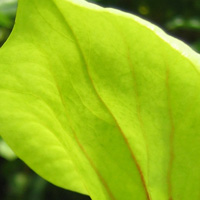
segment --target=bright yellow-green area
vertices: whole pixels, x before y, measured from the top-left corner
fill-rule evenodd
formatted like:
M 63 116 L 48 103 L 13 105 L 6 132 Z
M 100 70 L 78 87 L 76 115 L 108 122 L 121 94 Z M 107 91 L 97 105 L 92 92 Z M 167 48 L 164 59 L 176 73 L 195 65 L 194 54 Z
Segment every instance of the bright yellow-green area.
M 18 156 L 40 175 L 49 181 L 61 187 L 90 195 L 93 200 L 194 200 L 198 200 L 200 196 L 200 95 L 200 56 L 184 44 L 177 40 L 167 35 L 157 27 L 135 16 L 112 9 L 105 9 L 81 0 L 20 0 L 15 27 L 10 37 L 0 51 L 0 134 Z

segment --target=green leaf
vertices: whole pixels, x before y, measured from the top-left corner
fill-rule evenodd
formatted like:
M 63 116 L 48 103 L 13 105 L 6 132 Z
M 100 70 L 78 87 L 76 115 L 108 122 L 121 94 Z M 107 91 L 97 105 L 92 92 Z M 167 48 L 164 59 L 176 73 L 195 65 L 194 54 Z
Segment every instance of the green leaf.
M 93 200 L 143 200 L 147 199 L 156 200 L 190 200 L 198 200 L 200 195 L 200 122 L 200 100 L 199 96 L 200 84 L 199 70 L 200 66 L 200 56 L 181 42 L 167 35 L 157 27 L 135 16 L 112 9 L 105 9 L 81 0 L 20 0 L 15 27 L 10 37 L 0 52 L 0 132 L 5 140 L 20 158 L 39 174 L 56 185 L 90 195 Z
M 15 159 L 16 159 L 16 155 L 14 153 L 7 144 L 3 141 L 1 137 L 0 138 L 0 156 L 10 161 L 11 161 Z

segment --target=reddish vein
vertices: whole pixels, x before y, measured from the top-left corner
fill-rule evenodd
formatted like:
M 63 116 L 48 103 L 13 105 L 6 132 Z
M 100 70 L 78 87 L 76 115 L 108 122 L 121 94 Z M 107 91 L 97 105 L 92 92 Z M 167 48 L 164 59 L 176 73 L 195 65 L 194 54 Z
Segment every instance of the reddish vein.
M 169 139 L 170 143 L 169 152 L 170 150 L 169 154 L 170 153 L 169 165 L 167 177 L 168 186 L 169 200 L 173 200 L 172 195 L 172 189 L 171 178 L 172 168 L 174 157 L 173 145 L 174 135 L 174 130 L 175 128 L 173 119 L 171 105 L 170 100 L 170 96 L 169 79 L 169 68 L 167 64 L 166 66 L 166 80 L 167 96 L 167 101 L 169 116 L 170 123 L 171 127 Z
M 128 148 L 139 172 L 143 186 L 145 190 L 146 194 L 148 200 L 150 200 L 150 196 L 148 192 L 144 177 L 141 169 L 133 153 L 129 143 L 123 132 L 120 127 L 117 121 L 112 113 L 107 106 L 98 93 L 95 87 L 90 74 L 89 72 L 88 65 L 86 61 L 85 57 L 78 42 L 78 40 L 75 35 L 70 25 L 66 20 L 64 16 L 63 16 L 61 12 L 60 15 L 66 23 L 73 36 L 76 43 L 79 51 L 82 57 L 82 59 L 85 65 L 91 82 L 94 90 L 99 98 L 99 99 L 107 109 L 110 114 L 113 118 Z M 103 178 L 90 158 L 87 153 L 83 146 L 81 144 L 75 132 L 73 130 L 75 138 L 80 148 L 86 157 L 97 174 L 100 180 L 104 186 L 108 194 L 112 200 L 114 200 L 115 199 L 108 186 Z M 52 1 L 57 9 L 58 9 L 59 12 L 59 9 L 56 4 Z M 65 110 L 67 110 L 65 106 L 63 99 L 62 102 L 65 108 Z M 60 92 L 61 100 L 62 98 L 61 94 Z

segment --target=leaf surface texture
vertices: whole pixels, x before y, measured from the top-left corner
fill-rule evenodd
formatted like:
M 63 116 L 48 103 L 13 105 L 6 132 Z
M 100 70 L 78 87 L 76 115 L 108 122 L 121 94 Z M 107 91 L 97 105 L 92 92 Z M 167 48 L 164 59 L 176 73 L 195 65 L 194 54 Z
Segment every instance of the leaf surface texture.
M 199 95 L 200 87 L 200 56 L 181 42 L 167 35 L 157 27 L 135 16 L 112 9 L 106 9 L 81 0 L 20 0 L 15 27 L 10 37 L 0 51 L 0 133 L 4 139 L 21 159 L 25 161 L 30 167 L 47 180 L 61 187 L 90 195 L 93 200 L 170 200 L 197 200 L 200 196 L 200 122 L 200 99 Z

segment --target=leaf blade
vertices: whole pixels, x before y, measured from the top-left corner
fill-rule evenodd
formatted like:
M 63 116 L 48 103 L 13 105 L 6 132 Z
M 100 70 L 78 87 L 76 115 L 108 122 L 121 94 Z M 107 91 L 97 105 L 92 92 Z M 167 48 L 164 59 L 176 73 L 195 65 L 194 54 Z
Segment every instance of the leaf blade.
M 182 96 L 186 96 L 191 101 L 198 88 L 199 80 L 193 70 L 199 70 L 199 56 L 193 52 L 186 46 L 164 34 L 160 29 L 136 17 L 110 9 L 104 9 L 82 1 L 42 1 L 32 0 L 31 2 L 23 1 L 14 33 L 10 40 L 1 52 L 6 51 L 13 52 L 13 60 L 9 61 L 2 52 L 1 57 L 5 59 L 5 65 L 11 65 L 20 61 L 22 65 L 16 69 L 10 68 L 7 75 L 2 75 L 2 88 L 17 89 L 8 83 L 8 79 L 14 80 L 15 84 L 20 93 L 31 94 L 33 100 L 41 97 L 51 112 L 44 105 L 37 102 L 32 108 L 22 105 L 25 112 L 32 113 L 36 112 L 36 120 L 41 121 L 41 115 L 43 120 L 60 141 L 64 141 L 64 149 L 71 154 L 70 160 L 75 165 L 80 177 L 74 179 L 79 183 L 83 181 L 90 195 L 95 199 L 143 199 L 167 199 L 181 196 L 180 188 L 175 185 L 183 185 L 179 180 L 179 167 L 188 163 L 183 160 L 189 158 L 189 154 L 198 155 L 199 151 L 198 144 L 198 134 L 194 137 L 189 138 L 186 131 L 184 136 L 192 141 L 196 136 L 195 153 L 185 143 L 178 145 L 181 135 L 177 128 L 181 122 L 179 115 L 185 102 Z M 187 119 L 185 130 L 189 130 L 199 112 Z M 0 102 L 12 104 L 12 100 L 17 97 L 8 97 Z M 22 50 L 23 54 L 20 58 L 14 52 L 14 48 Z M 48 115 L 33 110 L 40 106 Z M 17 149 L 10 135 L 4 136 Z M 189 188 L 182 198 L 186 199 L 192 188 Z M 181 86 L 180 82 L 189 88 L 187 93 Z M 187 155 L 182 160 L 176 158 L 183 153 Z M 1 112 L 1 123 L 6 124 L 4 120 L 5 116 Z M 188 73 L 193 81 L 189 84 L 187 77 Z M 193 156 L 193 161 L 199 165 L 197 157 Z M 197 199 L 198 193 L 196 189 L 193 198 Z M 34 15 L 23 20 L 30 12 Z M 186 165 L 184 170 L 189 171 L 191 167 Z M 195 132 L 200 128 L 196 124 Z M 191 71 L 191 63 L 195 65 Z M 42 83 L 43 87 L 35 87 Z M 195 177 L 191 176 L 191 184 Z M 1 67 L 2 72 L 7 68 Z M 43 129 L 33 126 L 34 129 Z M 179 146 L 186 147 L 187 151 Z M 184 70 L 179 70 L 181 65 Z M 199 103 L 197 96 L 196 105 Z M 24 159 L 29 159 L 21 154 Z M 196 167 L 194 172 L 199 172 Z M 174 152 L 176 157 L 172 159 Z M 195 187 L 198 188 L 198 180 Z M 56 130 L 57 125 L 61 128 Z M 21 105 L 19 100 L 17 106 Z M 1 106 L 3 111 L 5 106 Z M 55 124 L 52 129 L 51 124 Z

